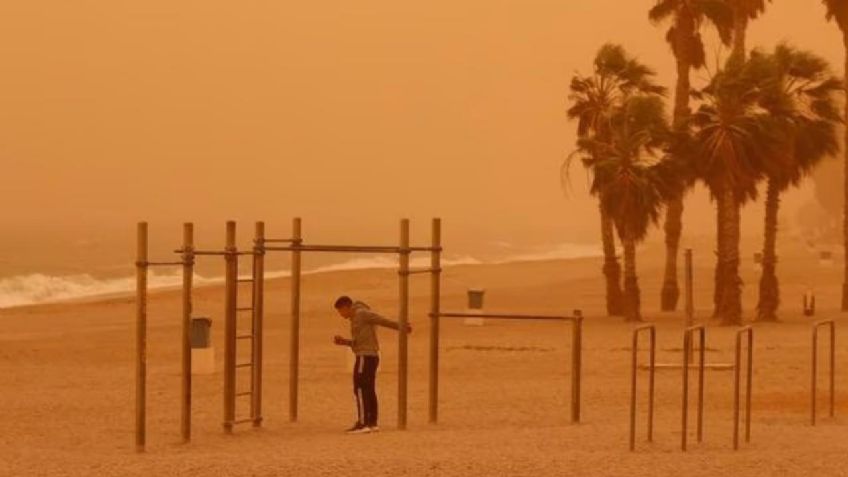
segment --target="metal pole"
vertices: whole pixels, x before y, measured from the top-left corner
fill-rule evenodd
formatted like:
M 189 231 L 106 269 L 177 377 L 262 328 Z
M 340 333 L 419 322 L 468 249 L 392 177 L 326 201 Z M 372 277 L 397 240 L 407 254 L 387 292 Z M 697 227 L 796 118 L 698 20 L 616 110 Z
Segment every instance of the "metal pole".
M 224 384 L 224 421 L 223 425 L 225 433 L 232 433 L 235 417 L 236 346 L 237 282 L 237 269 L 236 226 L 235 222 L 229 220 L 226 225 L 226 250 L 225 261 L 226 265 L 225 284 L 225 361 Z
M 836 340 L 836 327 L 834 321 L 830 321 L 830 373 L 829 377 L 830 381 L 830 417 L 835 417 L 835 374 L 836 362 L 835 358 Z
M 146 222 L 138 222 L 137 227 L 136 289 L 136 403 L 135 426 L 135 442 L 137 451 L 142 453 L 145 449 L 146 439 L 146 361 L 147 357 L 146 346 L 147 316 L 147 288 L 148 228 Z
M 289 422 L 296 422 L 298 418 L 298 393 L 299 371 L 299 340 L 301 269 L 301 253 L 299 249 L 302 244 L 301 227 L 301 218 L 294 218 L 292 224 L 292 236 L 291 277 L 291 314 L 290 347 L 289 398 Z
M 735 349 L 734 383 L 733 420 L 733 447 L 735 451 L 739 446 L 739 427 L 740 405 L 740 384 L 741 362 L 741 334 L 737 334 Z
M 441 269 L 441 253 L 439 249 L 441 245 L 441 222 L 440 218 L 433 218 L 431 227 L 432 241 L 430 281 L 430 349 L 429 372 L 429 420 L 430 424 L 436 424 L 438 420 L 439 372 L 439 351 L 440 299 L 441 289 L 440 285 Z
M 183 442 L 189 442 L 191 438 L 191 407 L 192 403 L 191 344 L 190 332 L 192 309 L 192 293 L 194 268 L 193 241 L 193 223 L 184 223 L 183 228 L 183 247 L 182 260 L 183 264 L 182 301 L 182 339 L 181 343 L 182 355 L 182 387 L 181 428 Z
M 752 393 L 753 365 L 753 339 L 754 341 L 753 329 L 749 327 L 747 332 L 748 336 L 748 352 L 746 392 L 746 421 L 745 425 L 746 429 L 746 442 L 750 442 L 751 428 Z
M 263 369 L 263 335 L 264 313 L 264 254 L 265 226 L 264 222 L 256 222 L 255 227 L 253 272 L 252 276 L 253 294 L 253 320 L 252 325 L 253 329 L 252 348 L 252 377 L 253 387 L 251 397 L 252 418 L 254 428 L 262 425 L 262 391 Z
M 649 385 L 649 396 L 648 419 L 648 441 L 652 442 L 653 438 L 654 402 L 655 389 L 656 341 L 656 329 L 652 326 L 649 331 L 650 347 Z
M 684 334 L 683 359 L 683 365 L 682 369 L 683 375 L 682 404 L 682 423 L 681 444 L 681 448 L 684 452 L 687 450 L 688 404 L 688 393 L 689 389 L 688 382 L 688 370 L 690 357 L 691 343 L 691 330 L 686 330 Z
M 581 383 L 582 375 L 582 337 L 583 319 L 581 310 L 577 309 L 573 311 L 575 319 L 572 323 L 572 350 L 571 391 L 572 395 L 571 402 L 571 423 L 579 423 L 581 418 Z
M 811 425 L 816 426 L 816 416 L 817 392 L 816 388 L 817 380 L 817 359 L 818 337 L 818 327 L 814 325 L 812 337 L 812 357 L 811 380 Z
M 638 329 L 634 331 L 632 338 L 631 357 L 631 385 L 630 414 L 630 425 L 629 448 L 631 452 L 635 450 L 636 427 L 637 377 L 638 336 Z
M 406 330 L 408 322 L 409 278 L 408 274 L 409 268 L 409 219 L 402 219 L 400 223 L 399 282 L 399 325 L 400 329 L 398 343 L 399 348 L 398 363 L 399 370 L 398 383 L 398 428 L 402 430 L 406 428 L 407 416 L 407 382 L 408 360 L 408 343 Z
M 699 342 L 700 348 L 698 378 L 699 382 L 698 387 L 698 399 L 697 422 L 697 439 L 699 443 L 703 441 L 703 422 L 704 400 L 704 384 L 705 362 L 705 328 L 698 328 L 699 332 Z

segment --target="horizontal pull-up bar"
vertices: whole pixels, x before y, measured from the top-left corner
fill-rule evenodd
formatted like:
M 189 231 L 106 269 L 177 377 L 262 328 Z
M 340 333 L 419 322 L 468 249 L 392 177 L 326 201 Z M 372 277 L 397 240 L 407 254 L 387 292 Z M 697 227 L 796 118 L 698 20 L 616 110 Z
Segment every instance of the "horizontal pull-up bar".
M 180 266 L 186 264 L 182 261 L 177 261 L 173 262 L 136 262 L 136 266 Z
M 562 321 L 574 321 L 572 322 L 582 321 L 582 316 L 563 316 L 541 315 L 502 314 L 476 313 L 438 313 L 437 316 L 441 318 L 477 318 L 494 319 L 517 320 L 539 320 Z
M 268 251 L 290 251 L 313 252 L 337 252 L 360 253 L 378 253 L 397 254 L 415 252 L 426 252 L 441 251 L 441 247 L 437 250 L 432 247 L 410 247 L 404 248 L 396 246 L 361 246 L 339 245 L 291 245 L 293 246 L 271 247 L 263 248 Z
M 255 255 L 259 252 L 251 251 L 228 251 L 224 250 L 218 251 L 210 251 L 197 250 L 189 252 L 193 255 L 200 256 L 215 256 L 238 255 Z M 173 252 L 179 254 L 185 253 L 185 250 L 179 249 Z

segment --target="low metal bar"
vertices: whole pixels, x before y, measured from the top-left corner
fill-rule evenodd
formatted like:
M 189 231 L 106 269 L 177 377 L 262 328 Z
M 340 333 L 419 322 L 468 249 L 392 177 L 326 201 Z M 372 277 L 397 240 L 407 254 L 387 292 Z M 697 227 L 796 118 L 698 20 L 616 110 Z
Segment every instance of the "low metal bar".
M 649 377 L 649 395 L 647 437 L 648 442 L 652 442 L 653 434 L 653 416 L 655 381 L 655 369 L 656 329 L 655 325 L 647 324 L 634 328 L 632 335 L 631 360 L 631 388 L 630 411 L 630 433 L 629 446 L 631 451 L 635 451 L 636 431 L 636 406 L 638 350 L 639 340 L 644 331 L 649 333 L 650 358 Z
M 174 261 L 172 262 L 146 262 L 145 265 L 148 266 L 183 266 L 185 262 L 181 261 Z
M 441 269 L 426 268 L 422 268 L 420 269 L 411 269 L 405 273 L 408 275 L 423 274 L 428 274 L 436 272 L 441 272 Z
M 406 247 L 402 248 L 397 246 L 366 246 L 344 245 L 312 245 L 300 244 L 300 245 L 264 247 L 266 251 L 289 251 L 312 252 L 330 252 L 353 253 L 379 253 L 394 254 L 416 252 L 430 252 L 434 251 L 434 247 Z
M 450 312 L 448 313 L 440 313 L 437 315 L 441 318 L 478 318 L 493 319 L 516 320 L 541 320 L 564 321 L 570 321 L 574 322 L 579 321 L 582 317 L 570 316 L 540 315 L 504 314 L 499 314 L 485 313 L 481 314 L 475 313 L 460 313 Z
M 818 364 L 818 334 L 820 328 L 826 327 L 830 330 L 829 351 L 829 362 L 830 366 L 829 379 L 830 401 L 830 417 L 835 417 L 835 360 L 836 330 L 835 319 L 819 321 L 813 324 L 812 331 L 812 356 L 811 379 L 811 425 L 815 427 L 817 418 L 817 386 Z

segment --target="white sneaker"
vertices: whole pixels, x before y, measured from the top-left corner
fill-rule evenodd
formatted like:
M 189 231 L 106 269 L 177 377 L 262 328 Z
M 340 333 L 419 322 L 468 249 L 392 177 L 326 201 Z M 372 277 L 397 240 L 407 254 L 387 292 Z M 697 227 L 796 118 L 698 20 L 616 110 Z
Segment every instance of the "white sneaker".
M 380 431 L 380 429 L 377 425 L 368 427 L 369 431 L 370 432 L 375 433 Z

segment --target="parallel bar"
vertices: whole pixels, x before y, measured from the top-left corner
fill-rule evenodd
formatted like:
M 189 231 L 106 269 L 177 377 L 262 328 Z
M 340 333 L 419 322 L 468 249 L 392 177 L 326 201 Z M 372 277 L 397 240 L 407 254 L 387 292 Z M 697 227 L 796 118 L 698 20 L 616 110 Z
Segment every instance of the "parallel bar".
M 407 273 L 408 275 L 425 274 L 431 274 L 435 272 L 441 272 L 441 270 L 436 270 L 432 268 L 421 268 L 419 269 L 410 269 Z
M 254 394 L 250 391 L 246 391 L 244 392 L 240 392 L 236 394 L 236 397 L 239 397 L 250 396 Z
M 408 219 L 402 219 L 400 223 L 399 288 L 399 308 L 398 319 L 399 323 L 398 354 L 398 365 L 399 369 L 398 384 L 398 428 L 402 430 L 406 429 L 407 421 L 408 338 L 407 334 L 409 307 L 409 279 L 408 275 L 409 265 L 409 238 L 410 228 Z
M 232 426 L 237 425 L 254 422 L 253 418 L 246 418 L 244 419 L 234 420 L 229 422 L 230 427 L 232 428 Z
M 236 311 L 240 312 L 245 311 L 253 311 L 253 307 L 238 307 L 237 306 Z
M 253 363 L 240 363 L 235 366 L 235 367 L 240 369 L 241 368 L 248 368 L 253 366 Z
M 293 243 L 297 240 L 289 238 L 291 239 L 263 239 L 264 244 L 265 243 Z
M 182 261 L 176 261 L 172 262 L 146 262 L 147 267 L 148 266 L 181 266 L 185 263 Z
M 253 291 L 252 296 L 253 300 L 252 347 L 252 362 L 254 363 L 252 379 L 252 395 L 251 408 L 254 428 L 261 426 L 262 418 L 263 359 L 264 315 L 264 262 L 265 226 L 264 222 L 256 222 L 254 237 L 253 276 L 251 280 L 253 284 Z
M 301 253 L 300 248 L 302 240 L 301 235 L 301 218 L 294 218 L 292 224 L 293 247 L 287 249 L 292 250 L 291 261 L 291 314 L 290 347 L 289 398 L 289 422 L 296 422 L 298 417 L 298 390 L 299 368 L 299 339 L 301 262 Z M 264 250 L 271 250 L 267 246 Z
M 741 382 L 742 358 L 742 335 L 747 335 L 746 390 L 746 407 L 745 438 L 746 442 L 750 442 L 751 405 L 752 385 L 753 363 L 753 329 L 749 326 L 745 326 L 737 331 L 736 337 L 735 352 L 734 391 L 734 407 L 733 414 L 734 418 L 733 427 L 733 446 L 734 450 L 738 450 L 739 446 L 739 429 Z
M 182 442 L 189 442 L 191 438 L 191 407 L 192 401 L 191 348 L 190 329 L 191 325 L 193 276 L 194 270 L 193 241 L 193 223 L 184 223 L 183 228 L 183 254 L 182 261 L 183 267 L 182 300 L 182 336 L 181 340 L 182 358 L 182 382 L 181 391 L 182 395 L 181 420 Z
M 482 314 L 470 313 L 459 313 L 452 312 L 448 313 L 439 313 L 438 316 L 442 318 L 477 318 L 494 319 L 517 320 L 542 320 L 565 321 L 577 321 L 580 319 L 575 316 L 563 316 L 541 315 L 504 314 L 496 314 L 486 313 Z
M 431 226 L 431 241 L 432 245 L 430 271 L 430 338 L 429 343 L 430 347 L 429 360 L 429 421 L 432 425 L 438 422 L 438 393 L 439 341 L 441 278 L 441 222 L 440 218 L 433 218 Z
M 237 283 L 250 283 L 254 282 L 253 278 L 248 279 L 240 278 L 241 279 L 237 279 Z
M 646 331 L 649 333 L 650 359 L 649 376 L 648 432 L 648 442 L 652 442 L 653 434 L 653 416 L 655 381 L 655 367 L 656 332 L 655 325 L 649 324 L 634 327 L 632 335 L 631 356 L 631 387 L 630 410 L 630 426 L 629 447 L 631 451 L 635 450 L 636 433 L 637 377 L 638 353 L 639 338 L 642 333 Z
M 226 225 L 226 250 L 224 254 L 226 262 L 225 285 L 225 346 L 224 397 L 223 401 L 224 411 L 224 422 L 223 426 L 226 433 L 232 433 L 233 422 L 235 417 L 236 347 L 236 336 L 237 332 L 236 315 L 238 263 L 236 253 L 236 223 L 230 220 Z
M 136 371 L 135 382 L 136 386 L 135 443 L 137 452 L 144 452 L 146 443 L 146 373 L 147 353 L 146 346 L 147 340 L 146 336 L 147 330 L 147 268 L 146 264 L 148 252 L 148 228 L 146 222 L 138 222 L 137 228 L 136 292 Z
M 693 343 L 692 336 L 696 331 L 699 335 L 700 352 L 698 366 L 699 377 L 698 384 L 697 425 L 697 436 L 698 442 L 702 442 L 703 432 L 703 408 L 704 402 L 703 397 L 704 375 L 705 364 L 706 330 L 705 325 L 698 325 L 687 327 L 684 332 L 683 363 L 682 369 L 683 375 L 682 433 L 681 438 L 681 450 L 687 451 L 688 429 L 689 364 L 693 351 Z
M 239 340 L 248 339 L 252 339 L 255 337 L 251 334 L 247 334 L 249 335 L 238 335 L 236 338 Z
M 251 251 L 244 251 L 240 252 L 236 250 L 230 251 L 212 251 L 196 250 L 194 253 L 195 256 L 225 256 L 230 255 L 237 256 L 252 255 L 255 253 Z M 182 254 L 184 250 L 178 249 L 173 252 Z

